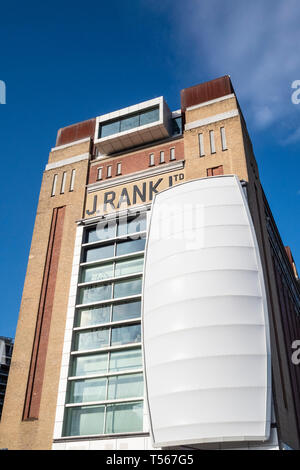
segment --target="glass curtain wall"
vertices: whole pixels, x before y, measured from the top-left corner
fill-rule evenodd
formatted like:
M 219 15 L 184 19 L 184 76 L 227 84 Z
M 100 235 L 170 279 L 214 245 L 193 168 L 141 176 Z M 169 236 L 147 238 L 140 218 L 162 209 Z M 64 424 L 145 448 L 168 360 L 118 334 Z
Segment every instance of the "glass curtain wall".
M 146 229 L 146 212 L 132 219 L 120 219 L 101 223 L 85 229 L 82 250 L 77 299 L 66 400 L 63 435 L 68 436 L 94 435 L 139 432 L 143 430 L 143 377 L 141 343 L 141 297 Z
M 110 121 L 100 124 L 99 129 L 99 133 L 98 138 L 102 138 L 122 132 L 128 131 L 132 129 L 140 127 L 154 122 L 159 121 L 159 106 L 155 106 L 155 107 L 138 112 L 133 114 L 127 115 L 118 119 Z

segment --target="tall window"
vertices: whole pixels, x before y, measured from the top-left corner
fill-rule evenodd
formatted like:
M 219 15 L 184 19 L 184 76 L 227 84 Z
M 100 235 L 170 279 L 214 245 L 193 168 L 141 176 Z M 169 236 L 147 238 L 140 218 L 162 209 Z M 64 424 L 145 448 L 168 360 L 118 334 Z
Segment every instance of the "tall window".
M 143 377 L 141 343 L 141 297 L 146 229 L 146 214 L 141 214 L 135 218 L 106 222 L 86 228 L 83 240 L 75 319 L 73 330 L 72 350 L 67 389 L 63 432 L 63 436 L 97 435 L 143 431 Z
M 212 130 L 210 132 L 209 130 L 210 143 L 210 147 L 212 155 L 214 153 L 216 153 L 215 144 L 215 140 L 214 131 Z
M 149 166 L 154 166 L 155 163 L 154 158 L 154 153 L 151 153 L 149 156 Z
M 199 133 L 201 134 L 198 134 L 199 147 L 199 151 L 200 157 L 206 156 L 205 155 L 204 146 L 204 142 L 203 133 Z
M 174 160 L 176 159 L 175 154 L 175 148 L 173 147 L 174 148 L 170 148 L 170 161 Z
M 65 191 L 66 176 L 66 172 L 63 172 L 61 184 L 61 188 L 60 192 L 62 195 Z
M 112 167 L 113 166 L 109 165 L 107 167 L 107 178 L 110 178 L 112 175 Z
M 74 168 L 71 173 L 70 186 L 69 192 L 70 191 L 71 193 L 74 189 L 75 181 L 75 177 L 76 171 Z
M 227 150 L 226 136 L 225 131 L 225 129 L 226 128 L 222 127 L 220 129 L 221 138 L 222 150 Z
M 99 167 L 97 170 L 97 180 L 101 180 L 102 178 L 102 167 Z
M 52 186 L 51 195 L 51 196 L 55 196 L 57 182 L 57 178 L 58 176 L 56 173 L 53 178 Z
M 177 135 L 182 134 L 182 117 L 180 116 L 176 118 L 173 118 L 172 121 L 172 135 Z
M 117 163 L 117 169 L 116 173 L 117 175 L 121 175 L 122 173 L 122 165 L 119 161 L 119 163 Z
M 160 151 L 160 163 L 164 163 L 165 161 L 165 155 L 164 151 Z

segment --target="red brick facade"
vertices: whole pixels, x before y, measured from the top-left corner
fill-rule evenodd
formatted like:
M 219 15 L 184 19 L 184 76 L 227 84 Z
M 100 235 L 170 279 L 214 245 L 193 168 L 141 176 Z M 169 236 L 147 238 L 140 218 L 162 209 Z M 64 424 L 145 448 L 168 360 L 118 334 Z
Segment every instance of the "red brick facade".
M 98 172 L 98 168 L 102 167 L 102 180 L 107 179 L 107 167 L 111 165 L 112 166 L 112 170 L 110 179 L 117 176 L 117 164 L 121 162 L 121 176 L 148 169 L 150 166 L 150 154 L 154 153 L 154 166 L 163 165 L 160 161 L 160 152 L 164 151 L 164 157 L 165 163 L 170 162 L 170 153 L 172 148 L 175 149 L 174 154 L 176 160 L 184 159 L 184 143 L 182 139 L 165 143 L 158 146 L 148 147 L 147 149 L 124 155 L 117 156 L 110 159 L 100 160 L 91 165 L 89 173 L 88 184 L 95 183 L 97 180 Z

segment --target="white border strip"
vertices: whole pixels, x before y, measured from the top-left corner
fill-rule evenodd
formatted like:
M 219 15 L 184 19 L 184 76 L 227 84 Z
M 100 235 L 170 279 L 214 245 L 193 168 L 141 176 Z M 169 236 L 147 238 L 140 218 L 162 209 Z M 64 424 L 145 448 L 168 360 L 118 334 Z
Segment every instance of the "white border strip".
M 186 111 L 190 111 L 206 106 L 219 102 L 235 97 L 235 94 L 233 93 L 208 101 L 195 105 L 191 106 L 186 108 Z
M 90 141 L 91 137 L 87 137 L 79 140 L 73 141 L 69 143 L 59 146 L 58 146 L 51 148 L 51 152 L 52 152 L 63 149 L 79 144 Z
M 45 170 L 46 171 L 54 169 L 70 164 L 76 163 L 83 160 L 88 160 L 90 156 L 90 154 L 88 153 L 84 153 L 86 154 L 83 154 L 75 156 L 56 162 L 50 163 L 46 165 Z
M 202 119 L 188 123 L 185 126 L 185 131 L 213 123 L 231 118 L 237 116 L 239 116 L 239 112 L 238 109 L 234 109 L 220 114 L 215 115 Z

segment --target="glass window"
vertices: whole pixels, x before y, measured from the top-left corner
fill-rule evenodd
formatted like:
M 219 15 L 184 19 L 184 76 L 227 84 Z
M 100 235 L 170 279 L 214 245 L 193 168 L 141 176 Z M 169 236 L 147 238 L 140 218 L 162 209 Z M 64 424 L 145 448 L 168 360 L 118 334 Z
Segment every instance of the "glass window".
M 52 188 L 51 192 L 51 196 L 55 196 L 56 187 L 58 175 L 56 173 L 53 178 Z
M 181 116 L 173 119 L 172 120 L 172 134 L 174 135 L 178 135 L 182 133 L 182 120 Z
M 112 219 L 104 222 L 100 222 L 95 226 L 87 230 L 86 235 L 86 241 L 84 242 L 88 243 L 100 241 L 112 238 L 114 238 L 116 233 L 116 223 L 114 219 Z
M 61 184 L 61 188 L 60 193 L 63 194 L 64 194 L 65 190 L 66 176 L 66 172 L 63 172 Z
M 96 354 L 85 356 L 78 356 L 73 357 L 72 365 L 71 370 L 71 376 L 81 376 L 90 375 L 103 374 L 107 372 L 108 360 L 108 353 L 103 353 L 101 354 Z
M 204 142 L 203 133 L 199 133 L 201 134 L 198 134 L 199 146 L 200 157 L 206 156 L 205 155 L 204 146 Z
M 86 350 L 102 348 L 109 345 L 109 328 L 101 328 L 97 329 L 77 332 L 76 331 L 75 336 L 74 346 L 75 350 Z
M 121 345 L 131 343 L 140 342 L 141 340 L 141 325 L 139 324 L 135 324 L 133 325 L 124 326 L 120 327 L 116 327 L 112 328 L 111 346 L 112 345 Z
M 154 166 L 155 164 L 154 153 L 151 153 L 149 156 L 149 166 Z
M 75 177 L 76 171 L 74 168 L 71 173 L 70 186 L 69 190 L 71 193 L 74 189 L 75 181 Z
M 93 286 L 81 287 L 79 290 L 79 298 L 78 303 L 83 304 L 101 301 L 109 299 L 112 297 L 112 286 L 109 282 L 108 284 L 102 284 L 97 286 L 91 285 Z
M 170 160 L 174 160 L 176 159 L 175 156 L 175 148 L 170 148 Z
M 81 327 L 100 324 L 103 323 L 108 323 L 110 320 L 110 312 L 111 308 L 107 305 L 101 306 L 94 308 L 84 309 L 80 309 L 77 311 L 76 322 L 76 326 L 81 326 Z
M 113 277 L 113 263 L 106 263 L 98 266 L 86 267 L 82 268 L 81 273 L 81 282 L 87 282 L 100 281 Z
M 227 150 L 226 136 L 225 132 L 225 128 L 223 127 L 221 127 L 220 130 L 221 136 L 222 148 L 223 152 L 225 150 Z
M 118 236 L 121 236 L 126 235 L 131 233 L 135 233 L 143 231 L 146 231 L 146 215 L 147 214 L 143 213 L 138 215 L 132 219 L 129 220 L 125 218 L 126 219 L 120 219 L 118 226 Z
M 129 297 L 127 296 L 137 295 L 141 293 L 142 287 L 142 279 L 132 279 L 134 280 L 119 281 L 115 283 L 114 288 L 114 298 Z
M 109 372 L 119 372 L 127 370 L 136 369 L 142 369 L 142 355 L 141 348 L 135 348 L 133 349 L 129 349 L 121 351 L 114 351 L 110 353 Z
M 137 300 L 138 301 L 125 302 L 113 305 L 113 314 L 112 321 L 120 321 L 133 318 L 137 318 L 140 317 L 141 313 L 141 301 Z
M 209 131 L 210 142 L 211 152 L 212 153 L 216 153 L 215 144 L 214 131 L 210 130 L 212 131 Z
M 80 403 L 97 401 L 101 401 L 106 399 L 106 394 L 107 378 L 93 378 L 95 379 L 73 380 L 69 382 L 69 403 Z M 134 395 L 137 397 L 142 395 Z
M 97 170 L 97 180 L 101 180 L 102 178 L 102 168 L 104 167 L 99 167 Z
M 140 238 L 136 239 L 131 239 L 117 242 L 117 256 L 123 255 L 140 251 L 143 251 L 145 248 L 145 238 Z
M 108 434 L 112 433 L 133 432 L 143 431 L 143 402 L 135 402 L 133 403 L 128 403 L 111 405 L 107 405 L 106 426 L 105 432 Z
M 99 125 L 99 138 L 103 138 L 121 132 L 127 131 L 134 128 L 141 126 L 146 125 L 159 120 L 159 106 L 143 111 L 123 117 L 117 120 L 104 123 Z
M 115 272 L 115 276 L 121 276 L 135 273 L 139 273 L 143 271 L 144 258 L 134 258 L 134 259 L 118 261 L 116 263 Z
M 146 125 L 154 122 L 159 120 L 159 108 L 158 106 L 152 109 L 140 112 L 140 126 Z
M 130 115 L 129 117 L 123 118 L 121 120 L 120 132 L 126 131 L 134 128 L 139 127 L 139 114 L 135 114 L 137 115 Z
M 100 124 L 99 133 L 99 138 L 103 138 L 120 132 L 120 122 L 118 119 L 117 121 L 109 122 L 105 124 Z
M 103 434 L 104 422 L 104 413 L 105 407 L 101 405 L 99 406 L 89 406 L 66 408 L 66 422 L 65 431 L 64 435 L 69 436 L 91 435 L 98 434 Z
M 108 388 L 108 399 L 110 400 L 128 398 L 139 397 L 143 397 L 143 374 L 128 374 L 130 375 L 125 375 L 109 377 Z
M 111 245 L 105 245 L 98 247 L 93 248 L 89 248 L 85 250 L 84 262 L 90 262 L 100 260 L 107 258 L 110 258 L 114 256 L 114 244 L 109 244 Z

